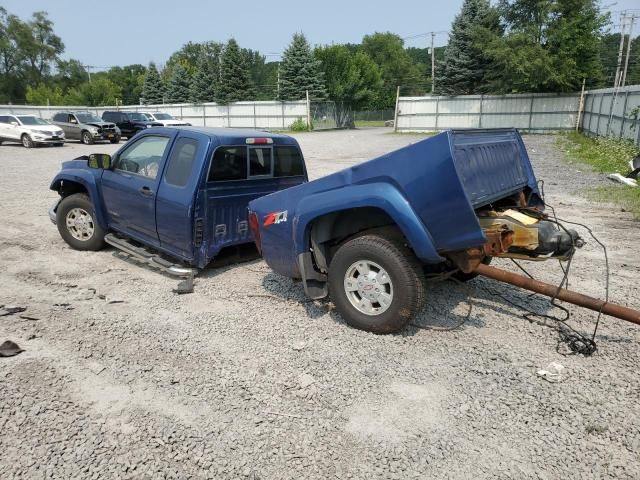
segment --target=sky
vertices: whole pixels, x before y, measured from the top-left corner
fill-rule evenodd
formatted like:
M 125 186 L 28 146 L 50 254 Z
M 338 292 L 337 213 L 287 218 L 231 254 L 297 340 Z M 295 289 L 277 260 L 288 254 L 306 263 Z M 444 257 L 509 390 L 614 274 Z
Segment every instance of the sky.
M 318 0 L 307 2 L 303 0 L 238 0 L 234 1 L 158 0 L 0 0 L 0 6 L 24 19 L 29 18 L 34 11 L 45 10 L 53 21 L 56 34 L 62 38 L 66 48 L 62 57 L 79 59 L 85 64 L 103 68 L 118 65 L 158 63 L 163 65 L 170 55 L 188 41 L 199 42 L 210 40 L 224 42 L 233 36 L 242 47 L 257 50 L 267 56 L 267 61 L 277 60 L 280 53 L 286 48 L 295 32 L 303 32 L 312 45 L 338 43 L 359 43 L 365 34 L 388 31 L 407 37 L 432 31 L 448 31 L 452 21 L 462 5 L 462 0 Z M 623 9 L 640 9 L 640 0 L 603 0 L 602 4 L 610 11 L 615 22 Z M 405 40 L 407 46 L 427 47 L 430 42 L 430 35 Z M 439 33 L 435 38 L 435 46 L 446 45 L 447 33 Z

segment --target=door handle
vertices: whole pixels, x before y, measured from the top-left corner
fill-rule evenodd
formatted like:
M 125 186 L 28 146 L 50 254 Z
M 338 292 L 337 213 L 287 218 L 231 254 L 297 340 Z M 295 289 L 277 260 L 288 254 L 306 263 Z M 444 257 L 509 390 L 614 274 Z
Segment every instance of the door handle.
M 149 187 L 145 186 L 144 186 L 140 188 L 139 191 L 143 196 L 151 197 L 155 194 L 154 193 Z

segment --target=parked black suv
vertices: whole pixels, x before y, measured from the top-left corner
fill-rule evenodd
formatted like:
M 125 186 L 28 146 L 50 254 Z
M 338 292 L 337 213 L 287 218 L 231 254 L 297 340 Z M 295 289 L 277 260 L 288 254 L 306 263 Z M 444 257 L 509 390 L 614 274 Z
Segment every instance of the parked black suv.
M 105 111 L 102 115 L 103 120 L 115 123 L 121 131 L 122 136 L 129 138 L 133 137 L 138 132 L 147 128 L 156 127 L 162 127 L 163 123 L 149 121 L 149 120 L 145 114 L 136 112 L 110 111 Z

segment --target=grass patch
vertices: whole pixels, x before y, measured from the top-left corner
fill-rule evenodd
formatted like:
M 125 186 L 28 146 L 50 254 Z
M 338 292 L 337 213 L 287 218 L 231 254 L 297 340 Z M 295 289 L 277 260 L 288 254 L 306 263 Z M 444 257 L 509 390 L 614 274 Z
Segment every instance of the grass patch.
M 623 208 L 624 210 L 632 213 L 635 220 L 640 220 L 640 187 L 633 187 L 617 184 L 610 186 L 595 188 L 587 192 L 588 198 L 602 202 L 615 204 Z
M 630 141 L 607 137 L 599 137 L 593 138 L 573 132 L 559 136 L 558 144 L 566 153 L 568 159 L 589 165 L 595 170 L 602 173 L 619 173 L 626 176 L 630 171 L 628 163 L 633 158 L 640 153 L 640 149 Z M 633 187 L 625 185 L 612 183 L 612 185 L 590 189 L 587 193 L 587 197 L 597 201 L 615 204 L 632 213 L 635 220 L 640 220 L 640 187 Z
M 358 127 L 384 127 L 385 120 L 356 120 L 355 122 L 355 126 Z
M 559 143 L 570 159 L 591 165 L 595 170 L 604 173 L 619 173 L 625 175 L 629 173 L 628 161 L 640 153 L 640 149 L 630 141 L 609 137 L 600 137 L 592 138 L 578 133 L 572 132 L 559 136 Z

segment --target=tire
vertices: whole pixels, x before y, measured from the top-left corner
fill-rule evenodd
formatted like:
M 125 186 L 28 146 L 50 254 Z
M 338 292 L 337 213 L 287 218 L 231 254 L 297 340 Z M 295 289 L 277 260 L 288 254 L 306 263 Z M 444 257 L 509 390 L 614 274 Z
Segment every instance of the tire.
M 81 135 L 81 143 L 85 144 L 86 145 L 90 145 L 94 144 L 94 140 L 91 134 L 87 131 L 83 131 Z
M 461 271 L 459 271 L 452 275 L 453 278 L 461 282 L 466 282 L 476 278 L 479 274 L 475 272 L 466 273 Z M 485 256 L 481 262 L 486 265 L 490 264 L 493 258 L 489 256 Z
M 26 134 L 23 134 L 21 138 L 22 144 L 25 148 L 33 148 L 34 144 L 33 141 L 29 135 L 25 133 Z
M 56 147 L 63 147 L 64 145 L 64 143 L 57 143 L 53 145 Z
M 58 206 L 56 214 L 56 223 L 60 234 L 67 244 L 77 250 L 88 251 L 96 251 L 101 249 L 105 246 L 104 237 L 106 232 L 102 229 L 96 220 L 95 210 L 89 197 L 83 193 L 77 193 L 64 198 Z
M 378 334 L 398 332 L 408 325 L 424 302 L 425 292 L 421 264 L 410 249 L 405 244 L 404 238 L 400 235 L 365 234 L 346 241 L 340 246 L 331 260 L 328 279 L 330 296 L 338 312 L 349 326 Z M 361 285 L 357 280 L 365 275 L 364 281 Z M 359 308 L 355 305 L 358 301 L 362 302 Z M 353 290 L 347 291 L 350 284 Z
M 110 143 L 114 144 L 118 144 L 120 142 L 121 138 L 122 137 L 118 136 L 115 138 L 110 140 Z

